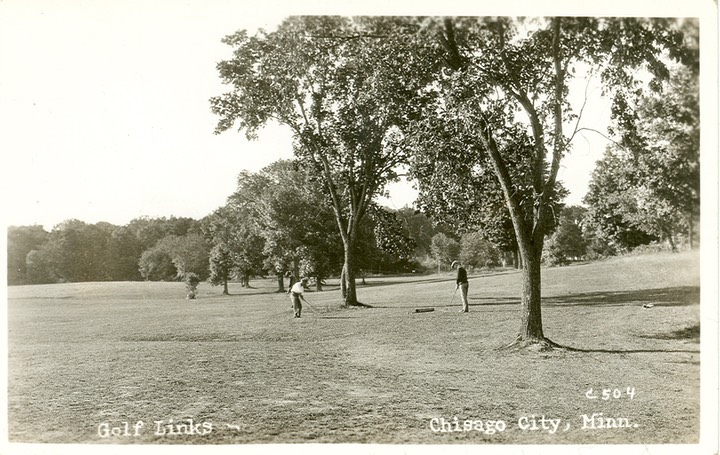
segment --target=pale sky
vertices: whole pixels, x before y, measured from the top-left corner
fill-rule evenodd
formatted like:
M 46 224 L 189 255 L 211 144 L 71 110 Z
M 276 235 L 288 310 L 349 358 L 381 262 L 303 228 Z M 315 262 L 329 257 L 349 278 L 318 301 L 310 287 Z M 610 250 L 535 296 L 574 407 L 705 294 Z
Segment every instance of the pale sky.
M 105 221 L 122 226 L 138 216 L 184 216 L 199 219 L 223 204 L 234 189 L 236 176 L 243 168 L 254 172 L 278 159 L 292 157 L 290 134 L 283 128 L 267 129 L 257 141 L 247 142 L 241 132 L 212 133 L 218 118 L 210 112 L 209 99 L 226 91 L 217 74 L 215 63 L 231 55 L 231 48 L 221 43 L 221 38 L 240 29 L 272 28 L 290 14 L 330 12 L 321 2 L 304 2 L 302 11 L 283 2 L 243 2 L 224 0 L 155 1 L 75 0 L 0 0 L 0 147 L 3 159 L 3 175 L 0 188 L 3 198 L 3 224 L 12 225 L 42 224 L 47 231 L 63 220 L 74 218 L 90 223 Z M 560 177 L 572 193 L 568 203 L 579 203 L 586 190 L 590 173 L 606 146 L 599 136 L 588 135 L 575 142 L 575 152 L 564 159 Z M 385 204 L 396 209 L 413 202 L 413 192 L 405 185 L 390 186 L 393 198 Z M 597 120 L 608 116 L 605 106 L 597 104 L 588 107 L 589 126 L 598 127 Z M 333 13 L 379 13 L 375 11 L 334 9 Z M 400 7 L 382 14 L 417 13 Z M 483 13 L 465 8 L 461 13 Z

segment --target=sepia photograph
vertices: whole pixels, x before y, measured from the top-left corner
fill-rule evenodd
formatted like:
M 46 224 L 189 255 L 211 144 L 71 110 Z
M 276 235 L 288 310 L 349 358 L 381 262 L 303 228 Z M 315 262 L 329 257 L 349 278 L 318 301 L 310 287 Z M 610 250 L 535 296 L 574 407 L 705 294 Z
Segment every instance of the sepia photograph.
M 714 0 L 613 2 L 603 5 L 515 1 L 497 5 L 452 0 L 448 3 L 236 1 L 0 0 L 0 149 L 2 153 L 2 302 L 0 452 L 10 454 L 99 453 L 374 453 L 537 453 L 718 454 L 718 7 Z

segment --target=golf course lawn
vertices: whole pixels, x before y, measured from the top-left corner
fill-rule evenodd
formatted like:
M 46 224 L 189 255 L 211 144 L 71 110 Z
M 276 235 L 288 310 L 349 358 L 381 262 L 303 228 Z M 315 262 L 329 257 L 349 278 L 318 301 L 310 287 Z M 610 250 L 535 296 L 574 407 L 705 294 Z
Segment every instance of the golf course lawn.
M 184 283 L 130 282 L 84 283 L 12 287 L 8 289 L 9 442 L 214 444 L 255 443 L 558 444 L 615 443 L 640 444 L 697 443 L 700 431 L 699 254 L 695 251 L 620 257 L 587 264 L 543 269 L 543 323 L 546 337 L 572 349 L 543 352 L 505 350 L 520 327 L 520 271 L 509 270 L 470 275 L 470 313 L 460 313 L 453 274 L 371 278 L 357 288 L 359 300 L 374 307 L 341 309 L 337 281 L 329 280 L 324 292 L 307 292 L 302 319 L 293 319 L 289 296 L 277 293 L 274 279 L 254 279 L 249 290 L 231 283 L 229 296 L 222 295 L 222 288 L 201 283 L 197 300 L 185 300 Z M 432 312 L 415 313 L 417 308 L 435 308 Z

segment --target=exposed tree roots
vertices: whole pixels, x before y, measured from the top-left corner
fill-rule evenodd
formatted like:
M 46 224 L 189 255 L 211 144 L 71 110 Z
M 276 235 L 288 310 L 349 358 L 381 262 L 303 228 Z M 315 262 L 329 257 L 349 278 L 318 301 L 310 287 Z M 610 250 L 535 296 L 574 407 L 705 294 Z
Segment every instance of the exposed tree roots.
M 356 307 L 367 308 L 373 308 L 373 306 L 371 305 L 362 303 L 358 301 L 358 302 L 348 304 L 344 304 L 343 307 L 346 308 Z
M 501 350 L 516 351 L 544 352 L 553 351 L 566 351 L 572 349 L 565 346 L 560 345 L 547 338 L 536 338 L 524 339 L 519 336 L 513 342 L 508 345 L 502 347 Z

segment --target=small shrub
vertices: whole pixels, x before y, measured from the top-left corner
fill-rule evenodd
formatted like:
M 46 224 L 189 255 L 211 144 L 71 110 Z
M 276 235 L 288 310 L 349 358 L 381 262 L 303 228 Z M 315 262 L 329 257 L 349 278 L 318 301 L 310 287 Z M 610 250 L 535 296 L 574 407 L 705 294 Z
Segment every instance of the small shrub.
M 193 272 L 189 272 L 185 274 L 185 278 L 184 280 L 186 285 L 187 295 L 186 299 L 195 299 L 197 292 L 197 287 L 200 282 L 200 276 Z

